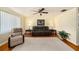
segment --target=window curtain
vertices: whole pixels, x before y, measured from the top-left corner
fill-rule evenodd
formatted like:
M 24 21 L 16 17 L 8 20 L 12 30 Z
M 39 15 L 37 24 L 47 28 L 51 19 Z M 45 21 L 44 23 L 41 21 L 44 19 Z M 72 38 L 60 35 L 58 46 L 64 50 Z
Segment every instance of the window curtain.
M 21 27 L 21 21 L 20 23 L 21 20 L 19 16 L 16 16 L 2 11 L 0 11 L 0 32 L 1 34 L 10 32 L 13 28 L 16 28 Z

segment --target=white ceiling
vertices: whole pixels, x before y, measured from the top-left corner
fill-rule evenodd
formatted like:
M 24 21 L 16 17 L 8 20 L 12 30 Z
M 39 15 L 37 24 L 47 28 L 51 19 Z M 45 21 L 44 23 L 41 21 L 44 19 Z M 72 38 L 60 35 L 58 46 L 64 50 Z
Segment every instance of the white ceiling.
M 37 10 L 43 7 L 12 7 L 10 8 L 17 12 L 26 16 L 30 16 L 33 15 L 35 9 L 36 12 L 37 11 L 39 11 Z M 48 11 L 48 15 L 52 14 L 50 15 L 55 16 L 63 12 L 61 12 L 62 9 L 66 9 L 69 10 L 73 8 L 74 7 L 45 7 L 46 11 Z

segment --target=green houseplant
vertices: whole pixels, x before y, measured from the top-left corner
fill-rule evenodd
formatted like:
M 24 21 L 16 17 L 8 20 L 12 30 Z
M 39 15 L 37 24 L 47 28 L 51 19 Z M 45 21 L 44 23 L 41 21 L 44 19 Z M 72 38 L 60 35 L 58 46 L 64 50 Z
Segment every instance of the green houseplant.
M 61 39 L 65 39 L 69 38 L 69 36 L 70 34 L 64 31 L 59 31 L 59 35 L 63 38 Z

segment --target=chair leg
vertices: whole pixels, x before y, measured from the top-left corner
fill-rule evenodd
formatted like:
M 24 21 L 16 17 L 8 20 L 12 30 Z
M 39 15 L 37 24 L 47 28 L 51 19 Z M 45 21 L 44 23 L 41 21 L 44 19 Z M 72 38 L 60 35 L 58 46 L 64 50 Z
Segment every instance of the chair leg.
M 23 36 L 23 44 L 24 42 L 24 34 Z
M 10 36 L 8 39 L 8 48 L 12 48 L 10 46 Z

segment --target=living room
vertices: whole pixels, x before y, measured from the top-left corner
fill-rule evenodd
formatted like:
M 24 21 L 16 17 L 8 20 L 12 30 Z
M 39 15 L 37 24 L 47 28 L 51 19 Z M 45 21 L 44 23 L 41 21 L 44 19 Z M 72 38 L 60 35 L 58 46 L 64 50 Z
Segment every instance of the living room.
M 77 25 L 79 24 L 76 24 L 78 20 L 77 21 L 78 15 L 78 8 L 70 7 L 42 7 L 44 8 L 40 7 L 11 7 L 7 8 L 9 7 L 4 8 L 6 7 L 2 8 L 1 6 L 0 10 L 1 10 L 0 14 L 3 15 L 6 13 L 13 14 L 10 16 L 13 17 L 15 18 L 13 19 L 17 19 L 15 20 L 8 20 L 2 23 L 4 23 L 6 24 L 2 26 L 2 28 L 0 32 L 1 32 L 0 37 L 0 39 L 4 39 L 8 41 L 9 35 L 13 34 L 11 32 L 12 29 L 16 27 L 16 28 L 19 27 L 20 29 L 20 26 L 23 30 L 23 34 L 27 37 L 27 39 L 31 40 L 32 38 L 35 39 L 37 38 L 38 39 L 40 38 L 43 39 L 49 38 L 46 40 L 49 41 L 47 40 L 52 38 L 50 37 L 53 37 L 58 36 L 58 32 L 61 31 L 65 31 L 70 34 L 69 38 L 67 40 L 77 46 L 79 44 L 78 39 L 78 35 L 77 31 L 78 33 L 78 29 Z M 74 50 L 69 47 L 68 48 L 64 47 L 64 44 L 63 46 L 63 50 L 66 49 L 65 50 L 67 49 L 72 50 L 70 51 Z M 5 30 L 4 31 L 5 27 L 5 26 L 6 25 L 10 28 L 11 29 Z M 13 23 L 11 26 L 7 25 L 7 23 L 7 22 L 9 23 Z M 35 30 L 39 30 L 38 31 L 35 31 L 37 32 L 33 31 L 34 27 L 35 26 L 37 26 L 34 28 L 36 28 Z M 43 50 L 39 48 L 40 49 L 37 49 L 39 47 L 35 46 L 36 47 L 35 51 L 36 49 L 38 50 Z M 17 49 L 16 47 L 18 47 L 17 45 L 15 48 L 14 50 L 18 50 L 19 48 Z M 47 45 L 44 41 L 42 44 L 45 43 L 46 45 L 47 47 Z M 45 51 L 46 49 L 43 48 L 44 46 L 42 47 Z M 34 43 L 35 41 L 35 40 L 32 41 L 34 41 L 33 44 L 36 44 Z M 42 29 L 44 31 L 41 31 L 40 30 Z M 32 35 L 36 35 L 34 36 L 33 38 Z M 59 50 L 62 50 L 62 49 L 59 48 Z M 32 49 L 30 48 L 30 50 L 34 50 Z M 47 50 L 51 50 L 53 49 L 49 49 Z M 11 16 L 13 15 L 15 15 L 15 16 Z M 9 34 L 6 33 L 9 32 Z M 36 36 L 37 34 L 37 36 L 36 38 L 35 36 Z M 52 32 L 53 34 L 50 33 Z M 36 34 L 32 34 L 35 33 L 36 33 Z M 33 45 L 32 47 L 34 48 Z M 5 19 L 7 19 L 6 17 Z M 9 18 L 11 19 L 13 18 L 11 18 Z M 47 26 L 45 27 L 43 26 Z M 47 32 L 46 30 L 47 28 Z M 55 37 L 54 39 L 56 39 Z M 36 42 L 38 42 L 37 40 Z M 41 46 L 41 42 L 40 45 Z M 2 43 L 1 45 L 3 45 Z M 38 27 L 40 28 L 37 28 Z M 31 32 L 33 33 L 30 33 Z M 44 37 L 41 37 L 42 36 Z M 44 30 L 43 29 L 44 28 Z

